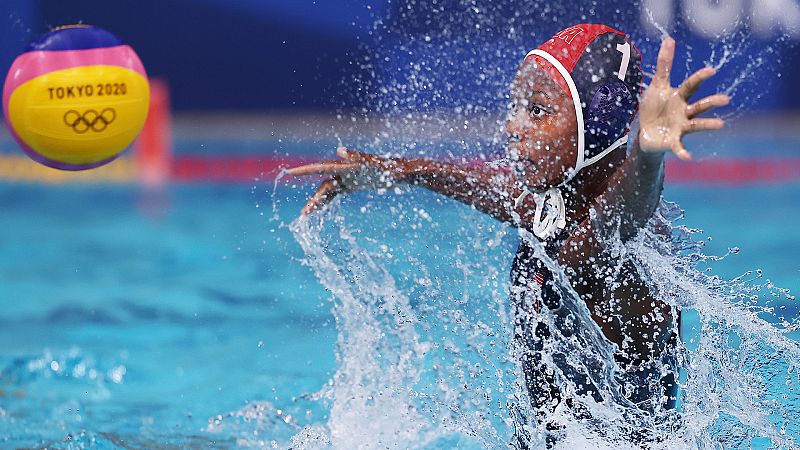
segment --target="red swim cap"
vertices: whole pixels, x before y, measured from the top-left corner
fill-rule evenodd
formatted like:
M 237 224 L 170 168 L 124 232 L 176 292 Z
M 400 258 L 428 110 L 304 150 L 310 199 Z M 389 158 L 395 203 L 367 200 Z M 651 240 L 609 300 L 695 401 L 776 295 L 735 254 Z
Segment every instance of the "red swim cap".
M 638 107 L 638 98 L 642 81 L 641 54 L 628 35 L 605 25 L 597 24 L 579 24 L 561 31 L 527 55 L 526 60 L 533 59 L 570 95 L 575 106 L 578 125 L 578 152 L 576 166 L 565 182 L 570 180 L 580 169 L 597 161 L 609 152 L 623 144 Z

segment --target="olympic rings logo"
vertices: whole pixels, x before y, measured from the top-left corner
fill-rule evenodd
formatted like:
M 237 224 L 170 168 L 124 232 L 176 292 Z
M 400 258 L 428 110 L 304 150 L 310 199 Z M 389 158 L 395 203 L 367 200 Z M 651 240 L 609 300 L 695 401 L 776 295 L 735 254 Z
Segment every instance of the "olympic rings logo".
M 83 134 L 91 130 L 99 133 L 105 131 L 108 126 L 116 119 L 116 111 L 112 108 L 106 108 L 99 112 L 91 108 L 82 114 L 75 110 L 70 110 L 65 113 L 63 119 L 65 124 L 78 134 Z

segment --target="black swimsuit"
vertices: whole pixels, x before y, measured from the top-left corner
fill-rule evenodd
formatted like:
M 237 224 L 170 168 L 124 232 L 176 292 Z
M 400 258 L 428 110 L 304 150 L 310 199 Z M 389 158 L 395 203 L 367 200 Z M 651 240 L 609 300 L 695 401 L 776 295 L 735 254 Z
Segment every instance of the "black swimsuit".
M 569 314 L 568 308 L 561 308 L 560 296 L 552 286 L 553 281 L 551 272 L 547 269 L 544 263 L 536 258 L 531 247 L 523 242 L 518 251 L 511 269 L 512 297 L 515 307 L 515 337 L 521 346 L 522 365 L 525 376 L 526 385 L 533 404 L 541 415 L 550 412 L 561 402 L 561 393 L 554 379 L 554 372 L 542 360 L 542 349 L 551 336 L 551 332 L 545 323 L 537 320 L 539 308 L 545 306 L 553 312 L 556 324 L 563 335 L 567 338 L 572 334 L 566 324 Z M 591 394 L 599 403 L 603 399 L 586 375 L 569 369 L 569 377 L 580 390 L 579 395 Z M 564 355 L 553 354 L 553 361 L 560 366 L 558 359 Z M 550 243 L 546 250 L 551 254 L 551 248 L 558 244 Z
M 566 339 L 576 333 L 577 322 L 571 319 L 572 314 L 568 307 L 563 307 L 558 290 L 554 287 L 552 274 L 542 261 L 535 257 L 533 248 L 523 241 L 520 245 L 513 263 L 511 273 L 511 296 L 515 310 L 515 339 L 519 348 L 526 386 L 533 406 L 539 419 L 551 428 L 557 426 L 546 421 L 548 417 L 563 400 L 563 395 L 555 380 L 554 370 L 543 360 L 543 349 L 552 335 L 548 325 L 539 320 L 539 309 L 545 305 L 553 314 L 554 324 Z M 656 408 L 657 400 L 665 395 L 670 399 L 660 405 L 665 408 L 674 408 L 677 388 L 673 371 L 664 377 L 660 374 L 664 363 L 674 368 L 675 362 L 673 357 L 662 357 L 660 363 L 640 366 L 636 370 L 618 377 L 625 396 L 643 410 L 653 412 Z M 551 359 L 562 374 L 574 384 L 576 396 L 592 396 L 596 402 L 603 402 L 603 397 L 584 369 L 580 370 L 567 363 L 567 355 L 554 352 Z M 560 239 L 549 241 L 545 244 L 545 251 L 554 260 L 564 236 Z M 566 404 L 572 407 L 572 399 L 566 398 Z M 592 364 L 584 362 L 591 369 Z

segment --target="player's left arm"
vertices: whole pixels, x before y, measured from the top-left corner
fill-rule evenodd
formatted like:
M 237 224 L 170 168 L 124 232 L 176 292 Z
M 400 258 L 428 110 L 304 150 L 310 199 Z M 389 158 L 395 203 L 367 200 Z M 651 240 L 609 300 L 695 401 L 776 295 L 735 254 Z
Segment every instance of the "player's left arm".
M 700 131 L 721 129 L 724 125 L 723 119 L 699 117 L 703 113 L 728 104 L 730 98 L 721 94 L 712 95 L 690 103 L 692 97 L 703 82 L 715 74 L 715 70 L 708 67 L 698 70 L 677 87 L 671 86 L 670 77 L 675 49 L 675 40 L 667 37 L 662 43 L 658 56 L 656 72 L 651 83 L 644 93 L 640 106 L 640 129 L 625 162 L 610 179 L 608 188 L 597 200 L 595 210 L 598 214 L 596 226 L 618 227 L 623 239 L 631 238 L 651 217 L 658 203 L 663 188 L 665 152 L 672 151 L 679 159 L 687 161 L 691 159 L 691 155 L 680 142 L 684 135 Z

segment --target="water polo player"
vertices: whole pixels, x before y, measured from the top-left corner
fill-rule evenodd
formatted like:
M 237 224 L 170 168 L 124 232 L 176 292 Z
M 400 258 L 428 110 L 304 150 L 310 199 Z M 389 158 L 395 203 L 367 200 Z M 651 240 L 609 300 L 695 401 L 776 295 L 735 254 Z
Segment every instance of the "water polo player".
M 648 222 L 655 210 L 662 191 L 665 153 L 669 150 L 685 161 L 691 157 L 680 141 L 686 133 L 723 128 L 722 120 L 698 115 L 728 103 L 726 95 L 714 95 L 689 103 L 698 86 L 715 73 L 710 67 L 699 70 L 674 89 L 669 80 L 676 43 L 669 37 L 662 42 L 654 78 L 641 97 L 641 55 L 628 36 L 605 25 L 583 24 L 565 29 L 527 55 L 516 74 L 511 93 L 513 104 L 507 123 L 509 172 L 419 159 L 386 158 L 339 148 L 339 160 L 306 165 L 289 170 L 291 175 L 329 174 L 302 210 L 305 215 L 319 209 L 340 194 L 403 182 L 433 190 L 529 232 L 541 245 L 523 238 L 512 267 L 511 292 L 515 307 L 515 337 L 528 391 L 541 423 L 556 436 L 560 427 L 554 415 L 557 408 L 572 409 L 573 416 L 582 414 L 572 407 L 578 397 L 602 402 L 608 400 L 608 389 L 598 387 L 591 362 L 577 361 L 550 345 L 556 333 L 566 341 L 581 333 L 573 311 L 563 302 L 566 283 L 578 294 L 606 339 L 616 345 L 615 357 L 620 369 L 615 376 L 619 393 L 637 409 L 651 414 L 675 406 L 675 368 L 670 349 L 676 338 L 678 314 L 653 296 L 632 264 L 606 248 L 611 236 L 629 240 Z M 637 136 L 628 136 L 631 124 L 638 110 L 640 126 Z M 568 283 L 557 282 L 552 263 L 559 265 Z M 517 430 L 520 446 L 525 447 L 525 431 Z M 568 378 L 571 392 L 563 392 L 564 380 Z

